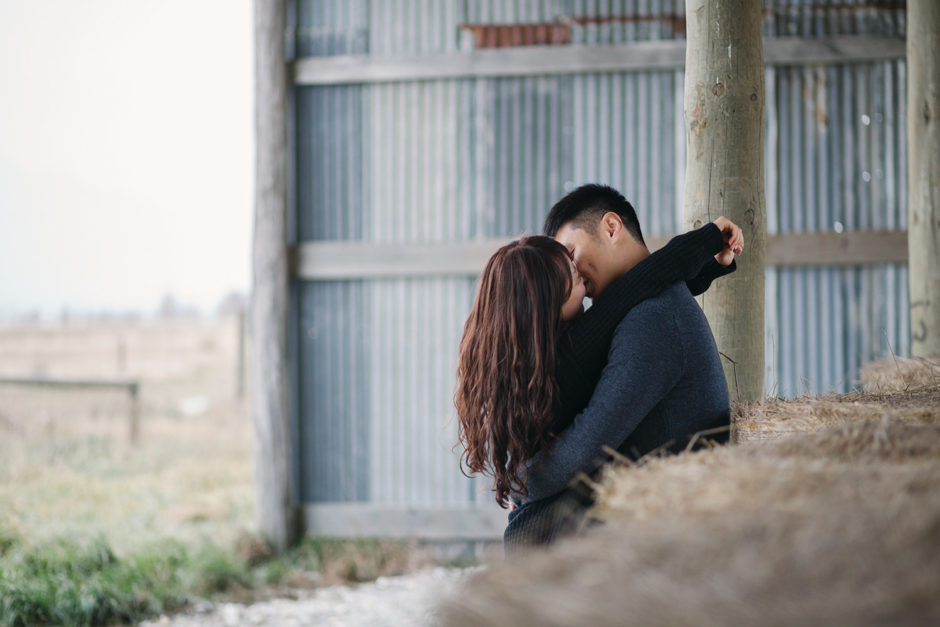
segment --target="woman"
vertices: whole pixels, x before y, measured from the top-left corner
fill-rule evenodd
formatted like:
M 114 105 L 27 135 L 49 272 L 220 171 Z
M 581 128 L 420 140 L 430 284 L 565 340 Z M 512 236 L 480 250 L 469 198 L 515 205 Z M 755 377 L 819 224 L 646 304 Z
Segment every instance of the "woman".
M 483 271 L 474 306 L 466 322 L 460 348 L 456 401 L 460 442 L 464 449 L 461 460 L 470 471 L 493 475 L 497 502 L 507 508 L 510 494 L 526 496 L 525 465 L 542 447 L 550 446 L 552 433 L 560 433 L 587 404 L 603 369 L 613 333 L 623 316 L 634 306 L 680 280 L 686 280 L 694 295 L 705 291 L 713 279 L 734 270 L 733 260 L 727 268 L 710 259 L 730 246 L 739 247 L 740 229 L 723 217 L 713 223 L 677 237 L 611 284 L 590 310 L 579 316 L 585 288 L 566 248 L 553 239 L 541 236 L 526 237 L 506 245 L 491 257 Z

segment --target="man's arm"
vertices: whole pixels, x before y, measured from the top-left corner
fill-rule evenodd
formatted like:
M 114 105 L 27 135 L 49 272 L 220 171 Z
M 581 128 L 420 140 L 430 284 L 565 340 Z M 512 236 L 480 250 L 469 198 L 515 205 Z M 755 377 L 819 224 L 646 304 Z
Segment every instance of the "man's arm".
M 643 303 L 626 316 L 618 327 L 611 344 L 608 362 L 588 405 L 546 450 L 541 451 L 528 463 L 527 496 L 523 502 L 541 500 L 562 491 L 577 473 L 593 471 L 597 467 L 604 445 L 617 448 L 677 383 L 683 368 L 683 352 L 674 315 L 665 305 L 668 300 L 654 299 Z

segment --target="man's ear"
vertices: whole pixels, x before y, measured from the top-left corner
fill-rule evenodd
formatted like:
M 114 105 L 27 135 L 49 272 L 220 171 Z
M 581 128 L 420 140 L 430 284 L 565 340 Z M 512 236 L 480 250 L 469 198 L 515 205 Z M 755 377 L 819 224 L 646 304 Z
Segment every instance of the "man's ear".
M 600 223 L 601 234 L 607 239 L 611 241 L 618 241 L 624 232 L 624 227 L 621 219 L 619 215 L 613 212 L 607 212 L 602 217 Z

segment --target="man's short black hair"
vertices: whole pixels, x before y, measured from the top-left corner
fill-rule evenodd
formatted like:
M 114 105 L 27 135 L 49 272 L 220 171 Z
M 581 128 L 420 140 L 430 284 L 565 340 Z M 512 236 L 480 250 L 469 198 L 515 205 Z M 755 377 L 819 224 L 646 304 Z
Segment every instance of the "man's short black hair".
M 622 194 L 610 186 L 597 184 L 585 184 L 569 193 L 554 205 L 545 220 L 543 228 L 544 234 L 553 237 L 567 223 L 571 222 L 575 226 L 595 236 L 598 223 L 605 213 L 612 212 L 619 216 L 625 227 L 638 242 L 645 244 L 635 210 Z

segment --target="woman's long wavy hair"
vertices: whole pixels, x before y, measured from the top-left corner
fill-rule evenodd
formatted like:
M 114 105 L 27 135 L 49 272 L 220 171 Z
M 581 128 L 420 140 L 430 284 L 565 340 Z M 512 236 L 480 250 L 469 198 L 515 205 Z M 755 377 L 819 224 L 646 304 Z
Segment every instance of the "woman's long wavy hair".
M 547 444 L 548 432 L 556 407 L 558 392 L 554 374 L 556 346 L 562 327 L 561 309 L 572 288 L 569 254 L 565 247 L 553 239 L 545 236 L 524 237 L 501 248 L 489 259 L 482 274 L 473 308 L 465 324 L 460 347 L 455 401 L 459 423 L 459 443 L 464 449 L 460 461 L 473 473 L 493 474 L 495 481 L 496 501 L 505 508 L 511 491 L 525 495 L 525 462 Z

